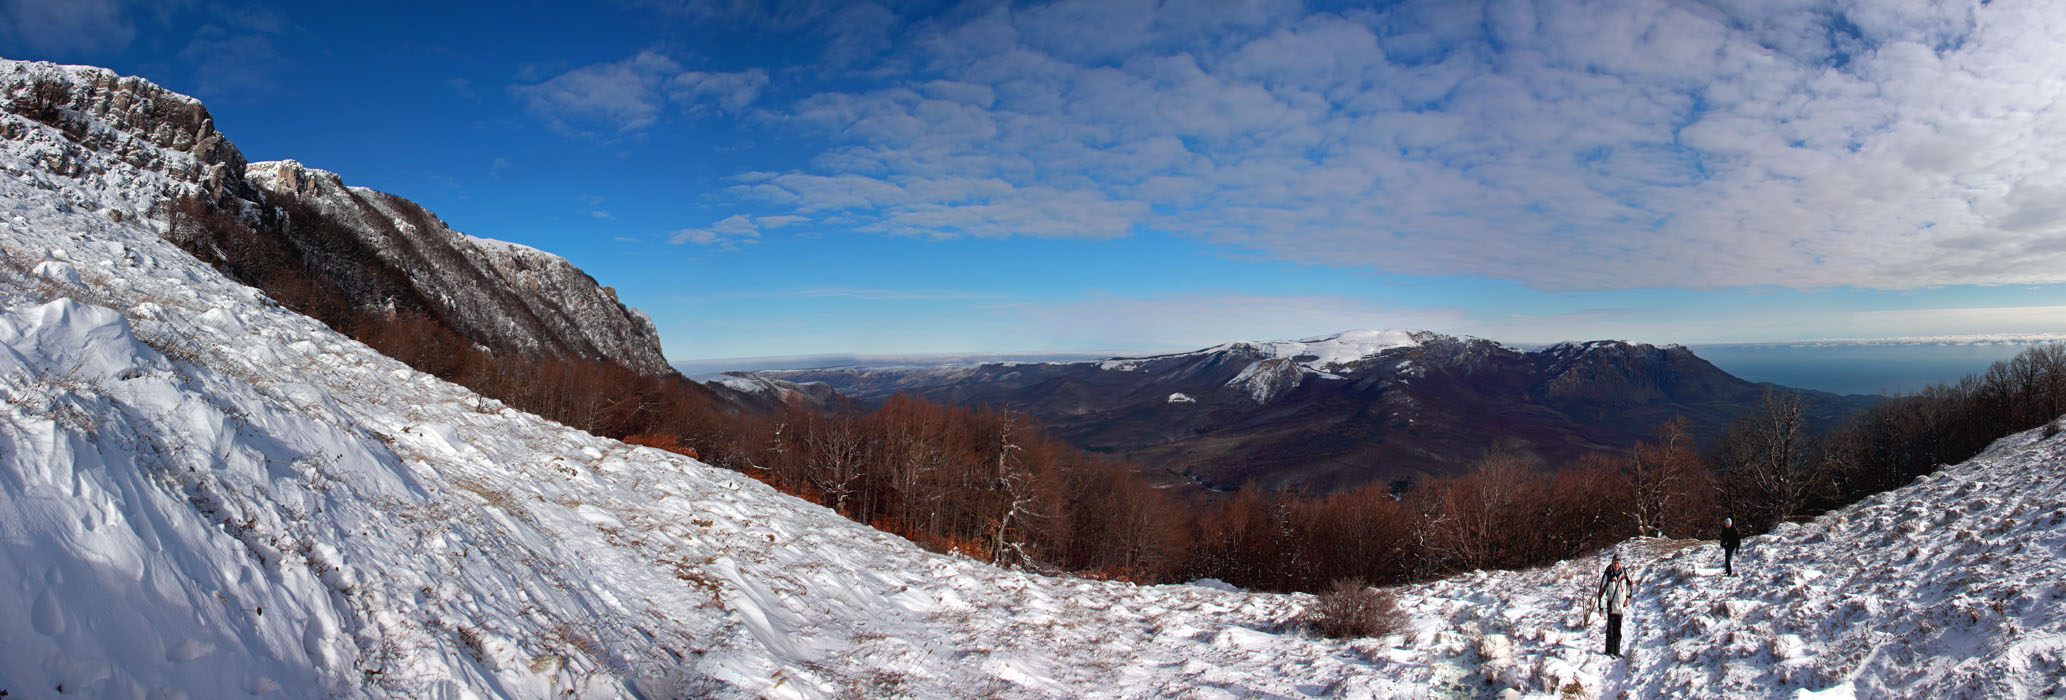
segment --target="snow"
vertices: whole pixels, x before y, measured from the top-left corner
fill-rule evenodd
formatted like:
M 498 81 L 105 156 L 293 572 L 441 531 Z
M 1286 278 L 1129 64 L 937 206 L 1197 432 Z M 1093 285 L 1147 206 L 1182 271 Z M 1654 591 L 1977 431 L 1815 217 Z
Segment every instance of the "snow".
M 1257 355 L 1265 360 L 1274 359 L 1297 360 L 1298 366 L 1322 372 L 1394 349 L 1418 346 L 1435 335 L 1426 331 L 1404 330 L 1353 330 L 1329 335 L 1317 336 L 1294 341 L 1238 341 L 1187 353 L 1129 358 L 1112 358 L 1100 361 L 1097 366 L 1108 371 L 1134 371 L 1147 362 L 1170 358 L 1228 352 L 1244 352 Z
M 772 383 L 750 376 L 743 376 L 735 374 L 723 374 L 710 378 L 709 383 L 717 384 L 741 393 L 750 394 L 768 393 L 777 390 Z
M 1721 576 L 1720 553 L 1712 541 L 1636 540 L 1619 549 L 1639 584 L 1629 623 L 1629 659 L 1615 664 L 1595 652 L 1602 632 L 1582 624 L 1587 599 L 1604 561 L 1597 557 L 1519 573 L 1480 573 L 1405 590 L 1401 603 L 1422 621 L 1423 641 L 1440 651 L 1497 633 L 1517 642 L 1512 663 L 1477 671 L 1479 677 L 1517 673 L 1510 684 L 1525 695 L 1543 695 L 1574 680 L 1595 697 L 2029 697 L 2066 694 L 2066 530 L 2066 440 L 2033 431 L 2004 439 L 1980 457 L 1806 524 L 1781 526 L 1774 533 L 1745 540 L 1735 577 Z M 1377 666 L 1411 683 L 1438 683 L 1440 665 L 1409 659 Z
M 1294 341 L 1234 342 L 1188 353 L 1132 358 L 1111 358 L 1099 361 L 1095 366 L 1106 371 L 1136 371 L 1149 362 L 1178 358 L 1217 354 L 1226 354 L 1256 358 L 1225 384 L 1228 389 L 1259 403 L 1267 403 L 1296 387 L 1308 377 L 1330 380 L 1345 379 L 1339 372 L 1347 365 L 1395 349 L 1416 347 L 1437 336 L 1431 332 L 1406 330 L 1353 330 Z
M 75 287 L 82 287 L 85 283 L 74 266 L 67 262 L 51 261 L 44 261 L 35 266 L 33 274 L 51 281 L 65 283 Z
M 1197 399 L 1181 392 L 1172 392 L 1167 399 L 1167 403 L 1196 403 Z
M 1626 660 L 1604 658 L 1582 611 L 1602 562 L 1594 557 L 1523 572 L 1482 572 L 1396 590 L 1412 631 L 1380 640 L 1313 639 L 1291 623 L 1310 597 L 1242 592 L 1214 581 L 1153 586 L 1041 576 L 931 552 L 697 460 L 574 432 L 406 368 L 225 278 L 157 236 L 163 221 L 135 215 L 187 181 L 83 151 L 91 167 L 75 177 L 45 170 L 55 131 L 0 112 L 22 138 L 0 142 L 0 350 L 0 686 L 12 697 L 653 697 L 1349 698 L 1576 697 L 2042 697 L 2066 692 L 2066 439 L 2034 431 L 2004 439 L 1980 457 L 1837 513 L 1746 541 L 1740 577 L 1722 577 L 1713 543 L 1639 539 L 1619 549 L 1639 577 Z M 156 162 L 182 168 L 192 157 L 168 150 Z
M 1340 379 L 1339 376 L 1312 370 L 1287 358 L 1278 357 L 1251 363 L 1224 385 L 1230 389 L 1244 394 L 1257 403 L 1264 404 L 1298 386 L 1306 376 L 1318 376 L 1330 379 Z
M 462 233 L 466 240 L 479 247 L 493 251 L 498 251 L 513 255 L 533 256 L 544 259 L 564 260 L 564 257 L 526 245 Z
M 1265 343 L 1278 357 L 1297 357 L 1309 355 L 1317 358 L 1301 363 L 1312 369 L 1322 370 L 1374 356 L 1388 350 L 1420 346 L 1428 333 L 1423 331 L 1397 330 L 1352 330 L 1330 335 L 1312 337 L 1293 342 Z
M 345 186 L 342 176 L 289 160 L 252 163 L 245 169 L 247 181 L 270 197 L 297 199 L 343 224 L 359 242 L 377 252 L 383 261 L 409 274 L 424 297 L 443 307 L 440 315 L 487 345 L 524 352 L 550 351 L 559 348 L 606 358 L 644 373 L 668 372 L 651 319 L 622 305 L 612 288 L 603 287 L 562 257 L 520 245 L 485 239 L 456 231 L 413 202 L 365 188 Z

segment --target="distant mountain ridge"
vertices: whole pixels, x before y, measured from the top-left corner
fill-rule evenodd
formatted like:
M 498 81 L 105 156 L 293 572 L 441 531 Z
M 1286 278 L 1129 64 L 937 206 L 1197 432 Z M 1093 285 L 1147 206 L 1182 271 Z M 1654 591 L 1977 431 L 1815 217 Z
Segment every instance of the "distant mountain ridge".
M 732 405 L 741 407 L 753 413 L 767 414 L 785 407 L 803 408 L 818 411 L 828 411 L 854 407 L 855 403 L 823 382 L 810 382 L 800 383 L 760 376 L 749 372 L 728 372 L 701 382 L 703 386 Z
M 802 383 L 819 381 L 861 401 L 879 401 L 899 392 L 956 405 L 1006 407 L 1032 415 L 1081 448 L 1133 458 L 1164 478 L 1225 490 L 1251 481 L 1266 487 L 1332 491 L 1382 480 L 1458 473 L 1496 447 L 1519 447 L 1555 464 L 1589 452 L 1625 449 L 1675 417 L 1683 417 L 1696 437 L 1708 441 L 1760 398 L 1767 387 L 1731 376 L 1682 347 L 1607 341 L 1562 343 L 1528 351 L 1482 339 L 1419 331 L 1353 331 L 1292 341 L 1236 342 L 1184 353 L 1083 362 L 990 364 L 931 368 L 852 368 L 763 372 L 762 376 Z M 1814 423 L 1825 426 L 1876 402 L 1876 398 L 1804 392 Z
M 106 69 L 0 59 L 0 109 L 55 128 L 61 137 L 11 121 L 0 127 L 0 138 L 18 142 L 46 171 L 65 176 L 97 175 L 136 190 L 137 199 L 108 207 L 118 220 L 149 218 L 152 210 L 178 200 L 195 200 L 250 231 L 210 237 L 166 232 L 189 251 L 230 269 L 249 285 L 262 275 L 311 276 L 338 287 L 355 308 L 378 311 L 424 311 L 469 341 L 497 351 L 610 361 L 650 376 L 670 373 L 652 322 L 563 258 L 524 247 L 459 234 L 412 201 L 363 188 L 346 187 L 337 175 L 289 161 L 252 163 L 219 131 L 202 103 L 139 78 L 119 76 Z

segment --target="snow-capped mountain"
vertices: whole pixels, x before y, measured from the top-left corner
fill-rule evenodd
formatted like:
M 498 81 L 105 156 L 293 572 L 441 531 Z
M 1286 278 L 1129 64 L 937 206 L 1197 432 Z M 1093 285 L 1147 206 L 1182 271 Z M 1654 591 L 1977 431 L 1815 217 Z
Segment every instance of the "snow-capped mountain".
M 351 305 L 367 310 L 421 310 L 476 344 L 500 351 L 607 360 L 650 375 L 669 373 L 653 323 L 561 257 L 525 247 L 459 234 L 411 201 L 364 188 L 346 187 L 339 176 L 289 161 L 246 164 L 244 157 L 215 126 L 200 102 L 136 78 L 119 77 L 104 69 L 0 60 L 0 101 L 9 115 L 3 136 L 46 172 L 96 180 L 79 206 L 106 206 L 119 218 L 161 216 L 177 197 L 197 197 L 246 218 L 275 242 L 285 260 L 261 257 L 266 247 L 187 242 L 212 254 L 213 262 L 254 275 L 283 274 L 315 276 L 339 287 Z M 164 175 L 163 182 L 146 182 L 148 174 Z
M 1287 624 L 1311 599 L 1190 585 L 1144 586 L 1041 576 L 929 552 L 738 475 L 671 453 L 601 439 L 542 420 L 410 369 L 279 305 L 164 239 L 163 197 L 210 186 L 205 161 L 185 150 L 91 128 L 123 149 L 81 148 L 58 126 L 0 111 L 0 690 L 13 697 L 1144 698 L 1430 698 L 1505 694 L 1532 698 L 2042 697 L 2066 694 L 2066 439 L 2034 431 L 2004 439 L 1980 457 L 1826 517 L 1749 540 L 1741 578 L 1716 578 L 1707 544 L 1640 540 L 1622 548 L 1640 575 L 1628 660 L 1590 653 L 1598 638 L 1579 618 L 1599 562 L 1582 560 L 1522 573 L 1487 572 L 1397 591 L 1413 623 L 1408 634 L 1349 642 L 1315 639 Z
M 728 402 L 758 412 L 767 412 L 781 406 L 799 406 L 821 411 L 850 406 L 850 400 L 834 391 L 830 386 L 821 382 L 799 383 L 764 377 L 745 372 L 726 372 L 702 383 Z
M 1733 377 L 1679 346 L 1661 347 L 1616 341 L 1558 344 L 1530 352 L 1482 339 L 1397 330 L 1348 332 L 1293 341 L 1235 342 L 1183 353 L 1094 361 L 772 371 L 760 375 L 799 382 L 820 382 L 864 402 L 904 392 L 945 403 L 1012 408 L 1032 415 L 1079 447 L 1133 458 L 1159 477 L 1227 490 L 1251 480 L 1267 488 L 1345 489 L 1380 480 L 1462 471 L 1496 445 L 1523 446 L 1553 463 L 1632 445 L 1674 417 L 1685 417 L 1696 437 L 1712 438 L 1760 398 L 1764 387 Z M 1815 424 L 1827 424 L 1871 404 L 1874 399 L 1807 392 Z

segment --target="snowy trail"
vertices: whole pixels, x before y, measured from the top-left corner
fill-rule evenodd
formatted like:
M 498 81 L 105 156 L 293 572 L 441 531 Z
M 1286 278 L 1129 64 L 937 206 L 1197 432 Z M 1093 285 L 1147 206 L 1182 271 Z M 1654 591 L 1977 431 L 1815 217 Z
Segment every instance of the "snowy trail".
M 1525 696 L 1556 697 L 1569 688 L 1591 697 L 1864 698 L 2009 698 L 2066 696 L 2066 531 L 2066 439 L 2032 431 L 2002 440 L 1982 456 L 1806 524 L 1782 524 L 1774 533 L 1745 540 L 1734 578 L 1722 575 L 1719 549 L 1713 541 L 1635 540 L 1617 548 L 1639 577 L 1623 660 L 1616 663 L 1599 653 L 1603 636 L 1598 615 L 1586 627 L 1580 622 L 1605 560 L 1597 556 L 1526 572 L 1475 574 L 1407 589 L 1406 604 L 1421 620 L 1436 657 L 1426 660 L 1430 684 L 1463 692 L 1473 681 L 1516 689 Z M 1511 639 L 1513 650 L 1488 655 L 1484 637 Z M 1396 667 L 1403 676 L 1421 676 L 1419 659 Z

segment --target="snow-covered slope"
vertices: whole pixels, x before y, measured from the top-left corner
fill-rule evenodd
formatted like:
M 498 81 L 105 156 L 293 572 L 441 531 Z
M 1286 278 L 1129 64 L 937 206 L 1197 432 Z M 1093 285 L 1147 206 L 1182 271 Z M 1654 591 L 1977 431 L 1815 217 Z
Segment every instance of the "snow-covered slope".
M 1224 386 L 1229 390 L 1248 397 L 1258 404 L 1266 404 L 1295 388 L 1307 378 L 1340 379 L 1356 364 L 1390 350 L 1415 347 L 1440 335 L 1426 331 L 1399 330 L 1353 330 L 1292 341 L 1237 341 L 1190 352 L 1137 358 L 1113 358 L 1100 361 L 1095 366 L 1108 371 L 1137 371 L 1148 365 L 1182 358 L 1219 356 L 1234 357 L 1248 363 Z
M 1551 698 L 1571 687 L 1584 697 L 1847 698 L 2066 698 L 2066 438 L 2035 430 L 2003 439 L 1976 458 L 1811 522 L 1781 525 L 1774 533 L 1745 540 L 1733 577 L 1723 576 L 1719 550 L 1712 541 L 1637 540 L 1618 547 L 1637 580 L 1627 659 L 1615 662 L 1598 653 L 1602 632 L 1582 622 L 1604 561 L 1597 556 L 1528 572 L 1488 572 L 1412 588 L 1403 598 L 1419 620 L 1415 653 L 1392 653 L 1371 672 L 1436 692 L 1474 692 L 1485 684 Z
M 1223 685 L 1294 693 L 1298 684 L 1352 679 L 1356 664 L 1335 645 L 1272 632 L 1298 606 L 1294 598 L 1044 578 L 932 554 L 741 477 L 662 452 L 597 439 L 503 408 L 384 360 L 313 325 L 226 298 L 179 294 L 166 309 L 209 306 L 199 314 L 145 312 L 165 320 L 138 320 L 66 299 L 0 315 L 0 376 L 10 377 L 0 409 L 0 582 L 0 688 L 120 697 L 179 691 L 196 698 L 268 693 L 423 696 L 508 695 L 794 697 L 840 696 L 1156 697 Z M 186 340 L 162 341 L 203 364 L 178 362 L 138 341 L 134 327 Z M 1283 652 L 1316 664 L 1291 677 L 1277 671 Z
M 422 308 L 474 343 L 502 351 L 603 359 L 652 375 L 669 373 L 653 323 L 563 258 L 533 249 L 459 234 L 410 200 L 362 188 L 346 187 L 337 175 L 288 161 L 248 164 L 198 100 L 105 69 L 0 59 L 0 135 L 23 169 L 79 180 L 68 206 L 98 209 L 122 220 L 161 215 L 174 197 L 199 196 L 224 208 L 252 213 L 292 248 L 300 250 L 309 269 L 292 272 L 319 276 L 345 290 L 352 302 L 371 309 Z M 335 239 L 341 231 L 379 259 L 321 260 L 352 249 Z M 255 255 L 247 246 L 232 245 L 224 256 Z M 292 221 L 299 214 L 324 221 Z M 254 260 L 231 260 L 249 269 Z
M 787 406 L 809 407 L 818 410 L 828 410 L 842 406 L 846 400 L 824 382 L 799 383 L 765 377 L 745 372 L 726 372 L 701 383 L 722 398 L 747 410 L 764 412 Z
M 1352 330 L 1339 333 L 1291 341 L 1237 341 L 1190 352 L 1139 358 L 1112 358 L 1098 363 L 1101 368 L 1118 371 L 1133 371 L 1147 361 L 1176 357 L 1234 352 L 1252 353 L 1264 359 L 1286 359 L 1311 370 L 1324 372 L 1392 349 L 1413 347 L 1436 335 L 1427 331 L 1399 330 Z

